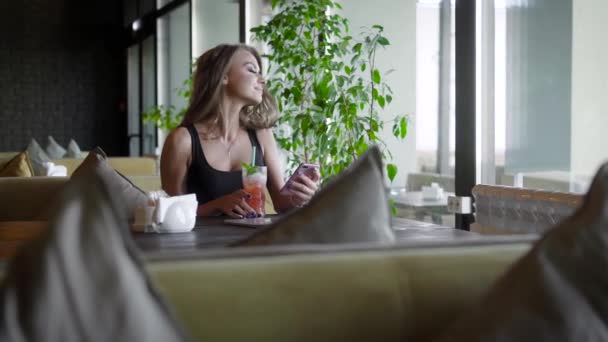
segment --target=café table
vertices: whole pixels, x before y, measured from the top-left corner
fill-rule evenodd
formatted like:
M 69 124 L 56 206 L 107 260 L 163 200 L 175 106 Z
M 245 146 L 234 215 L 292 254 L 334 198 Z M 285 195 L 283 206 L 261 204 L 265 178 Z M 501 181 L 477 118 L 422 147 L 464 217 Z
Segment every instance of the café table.
M 443 224 L 442 215 L 448 214 L 447 208 L 448 196 L 453 196 L 453 193 L 444 193 L 440 198 L 431 198 L 431 199 L 423 197 L 423 193 L 420 191 L 413 191 L 409 192 L 400 192 L 393 194 L 389 197 L 394 200 L 397 209 L 402 208 L 414 210 L 414 214 L 417 220 L 423 220 L 425 216 L 430 216 L 433 223 L 438 224 Z
M 194 228 L 191 232 L 166 234 L 148 233 L 132 233 L 135 243 L 144 254 L 149 253 L 177 252 L 182 253 L 194 252 L 200 250 L 218 248 L 224 248 L 233 243 L 252 235 L 261 228 L 253 228 L 236 226 L 225 224 L 223 218 L 208 218 L 198 217 Z M 480 236 L 476 233 L 460 230 L 445 226 L 403 218 L 394 217 L 391 223 L 398 241 L 448 241 L 468 239 L 474 239 Z

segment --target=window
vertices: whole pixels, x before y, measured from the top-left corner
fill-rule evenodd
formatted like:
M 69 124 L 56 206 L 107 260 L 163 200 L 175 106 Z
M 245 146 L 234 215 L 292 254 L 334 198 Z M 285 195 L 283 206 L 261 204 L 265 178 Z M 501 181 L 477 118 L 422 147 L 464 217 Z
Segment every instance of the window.
M 568 192 L 585 192 L 597 168 L 608 156 L 608 151 L 603 147 L 608 139 L 604 131 L 608 126 L 608 99 L 605 95 L 608 90 L 608 67 L 605 62 L 608 52 L 601 35 L 608 27 L 603 15 L 608 9 L 608 4 L 600 0 L 583 3 L 569 0 L 509 1 L 484 2 L 490 9 L 482 10 L 483 20 L 495 33 L 490 37 L 482 37 L 488 26 L 480 27 L 481 36 L 479 43 L 481 49 L 491 49 L 491 53 L 482 57 L 478 72 L 495 90 L 480 97 L 482 101 L 493 101 L 493 106 L 482 109 L 487 125 L 480 134 L 491 139 L 486 140 L 486 152 L 481 155 L 482 164 L 491 165 L 491 168 L 482 168 L 482 182 Z M 495 171 L 494 178 L 487 175 Z M 485 58 L 486 66 L 481 68 Z
M 189 77 L 191 70 L 191 47 L 190 34 L 191 30 L 190 21 L 190 3 L 184 3 L 166 14 L 158 18 L 156 23 L 157 31 L 157 78 L 158 85 L 157 92 L 157 104 L 167 107 L 173 106 L 178 109 L 187 105 L 186 100 L 178 95 L 177 91 Z M 166 132 L 159 130 L 158 146 L 162 147 Z

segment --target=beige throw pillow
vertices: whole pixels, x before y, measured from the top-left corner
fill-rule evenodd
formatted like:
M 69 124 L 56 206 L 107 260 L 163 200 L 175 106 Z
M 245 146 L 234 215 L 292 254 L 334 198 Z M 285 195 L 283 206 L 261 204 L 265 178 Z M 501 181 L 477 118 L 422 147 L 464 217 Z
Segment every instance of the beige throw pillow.
M 106 341 L 156 341 L 161 342 L 186 341 L 187 337 L 174 315 L 152 285 L 130 237 L 120 198 L 113 196 L 104 176 L 95 174 L 99 170 L 93 170 L 87 177 L 71 181 L 57 201 L 59 205 L 46 231 L 40 238 L 21 248 L 4 272 L 3 282 L 0 288 L 0 341 L 43 341 L 47 342 Z
M 245 240 L 234 245 L 239 246 L 267 245 L 284 244 L 317 244 L 340 243 L 373 242 L 388 243 L 394 242 L 394 234 L 390 224 L 391 216 L 389 203 L 385 189 L 382 167 L 381 153 L 377 147 L 372 147 L 347 169 L 328 184 L 304 207 L 291 212 L 274 224 Z
M 93 169 L 100 175 L 105 178 L 109 186 L 110 191 L 114 194 L 121 197 L 125 204 L 126 215 L 132 222 L 134 218 L 134 211 L 137 206 L 142 206 L 146 204 L 148 200 L 145 192 L 136 186 L 127 178 L 109 166 L 107 162 L 107 157 L 105 153 L 99 146 L 92 150 L 73 173 L 71 178 L 76 179 L 80 177 L 87 177 Z
M 580 209 L 546 233 L 534 246 L 532 250 L 515 264 L 489 291 L 481 302 L 459 315 L 461 319 L 450 329 L 446 330 L 439 341 L 522 341 L 547 342 L 566 341 L 608 341 L 608 163 L 603 165 L 596 175 Z

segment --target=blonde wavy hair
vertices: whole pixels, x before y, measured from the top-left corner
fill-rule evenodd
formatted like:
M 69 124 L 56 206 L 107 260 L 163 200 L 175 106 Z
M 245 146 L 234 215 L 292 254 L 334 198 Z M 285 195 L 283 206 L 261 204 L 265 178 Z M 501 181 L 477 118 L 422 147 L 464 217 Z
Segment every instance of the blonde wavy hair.
M 221 44 L 205 52 L 197 59 L 190 102 L 180 126 L 184 126 L 198 122 L 208 123 L 222 131 L 224 130 L 223 123 L 220 119 L 222 114 L 221 107 L 221 99 L 224 88 L 221 84 L 222 80 L 227 74 L 232 64 L 232 60 L 237 51 L 242 50 L 250 52 L 256 58 L 260 71 L 262 67 L 261 57 L 255 48 L 242 44 Z M 264 85 L 262 100 L 259 104 L 250 106 L 244 107 L 240 114 L 240 123 L 247 129 L 260 129 L 273 127 L 278 118 L 278 110 L 275 100 Z

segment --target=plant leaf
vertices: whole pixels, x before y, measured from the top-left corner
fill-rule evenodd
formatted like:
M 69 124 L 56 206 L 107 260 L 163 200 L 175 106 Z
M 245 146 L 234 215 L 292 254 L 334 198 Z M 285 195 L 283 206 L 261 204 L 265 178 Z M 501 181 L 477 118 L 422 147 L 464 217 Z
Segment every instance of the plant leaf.
M 256 173 L 257 170 L 255 166 L 249 164 L 244 162 L 241 163 L 242 167 L 246 170 L 247 175 L 251 175 Z
M 392 182 L 394 179 L 397 173 L 397 166 L 393 164 L 390 163 L 386 165 L 387 173 L 388 176 L 390 181 Z
M 408 126 L 407 123 L 407 119 L 404 117 L 402 117 L 400 121 L 400 136 L 403 140 L 407 134 L 407 130 Z
M 395 200 L 393 199 L 389 199 L 389 203 L 391 212 L 393 216 L 397 217 L 399 213 L 398 214 L 398 209 L 397 209 Z
M 372 78 L 374 83 L 376 84 L 380 84 L 381 79 L 380 72 L 379 73 L 378 69 L 374 69 L 373 72 Z
M 377 97 L 378 104 L 379 104 L 381 108 L 384 108 L 385 106 L 385 101 L 384 97 L 380 96 Z

